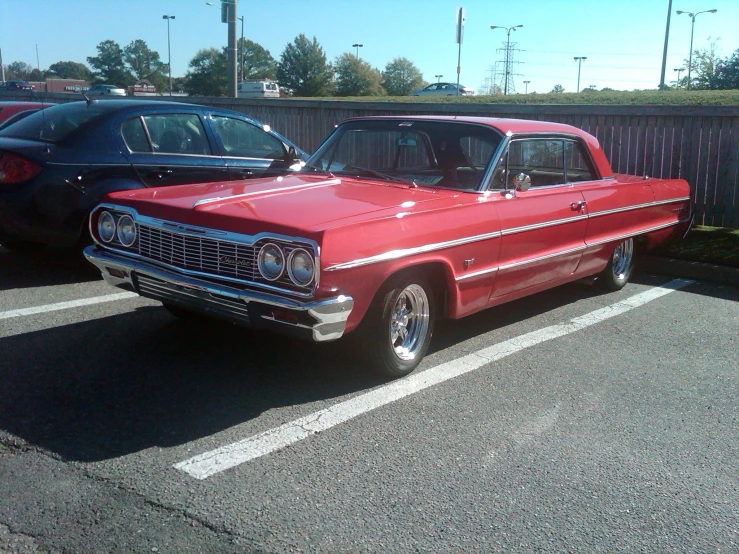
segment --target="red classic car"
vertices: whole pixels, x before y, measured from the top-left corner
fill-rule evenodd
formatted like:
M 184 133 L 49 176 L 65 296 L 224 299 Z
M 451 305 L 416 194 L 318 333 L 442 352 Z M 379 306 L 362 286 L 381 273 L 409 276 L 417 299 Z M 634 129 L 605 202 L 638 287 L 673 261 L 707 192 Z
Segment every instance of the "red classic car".
M 362 117 L 342 123 L 299 172 L 285 177 L 191 185 L 113 193 L 91 213 L 90 230 L 97 243 L 84 251 L 110 284 L 159 300 L 176 316 L 206 315 L 324 342 L 354 334 L 374 365 L 387 376 L 396 377 L 412 372 L 427 351 L 437 318 L 456 318 L 574 280 L 593 276 L 606 288 L 616 290 L 628 283 L 637 246 L 649 247 L 688 230 L 692 216 L 689 185 L 685 181 L 614 175 L 595 137 L 568 125 L 481 117 Z

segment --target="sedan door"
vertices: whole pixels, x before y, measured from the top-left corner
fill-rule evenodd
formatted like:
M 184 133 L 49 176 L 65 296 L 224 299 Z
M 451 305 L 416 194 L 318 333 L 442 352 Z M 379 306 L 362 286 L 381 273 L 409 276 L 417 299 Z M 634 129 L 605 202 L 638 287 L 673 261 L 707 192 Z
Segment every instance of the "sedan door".
M 499 297 L 572 274 L 577 268 L 585 247 L 584 238 L 587 225 L 586 205 L 582 193 L 566 183 L 564 165 L 564 140 L 554 138 L 513 139 L 494 172 L 494 188 L 506 188 L 496 205 L 502 228 L 499 268 L 494 284 L 493 297 Z M 527 190 L 514 190 L 516 178 L 520 181 L 530 179 L 531 187 Z
M 133 165 L 140 179 L 146 186 L 153 187 L 228 180 L 228 169 L 223 159 L 215 152 L 208 139 L 200 114 L 196 112 L 188 113 L 157 113 L 145 114 L 129 118 L 121 124 L 121 135 L 128 150 L 125 154 Z
M 258 125 L 232 116 L 216 114 L 211 114 L 209 118 L 214 133 L 220 143 L 222 154 L 229 171 L 230 180 L 236 180 L 283 175 L 295 161 L 288 156 L 288 152 L 283 142 Z

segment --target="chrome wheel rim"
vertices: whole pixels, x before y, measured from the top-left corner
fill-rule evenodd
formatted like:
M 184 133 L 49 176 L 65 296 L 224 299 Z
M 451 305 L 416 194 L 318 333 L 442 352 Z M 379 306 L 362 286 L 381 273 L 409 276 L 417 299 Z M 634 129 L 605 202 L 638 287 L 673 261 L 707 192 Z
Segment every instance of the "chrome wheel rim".
M 612 269 L 614 277 L 619 280 L 623 280 L 631 264 L 633 253 L 633 239 L 629 238 L 618 246 L 614 251 L 613 256 Z
M 430 310 L 428 298 L 423 288 L 416 284 L 411 284 L 400 293 L 395 302 L 390 319 L 389 336 L 394 353 L 400 359 L 406 361 L 415 359 L 424 344 L 429 328 Z

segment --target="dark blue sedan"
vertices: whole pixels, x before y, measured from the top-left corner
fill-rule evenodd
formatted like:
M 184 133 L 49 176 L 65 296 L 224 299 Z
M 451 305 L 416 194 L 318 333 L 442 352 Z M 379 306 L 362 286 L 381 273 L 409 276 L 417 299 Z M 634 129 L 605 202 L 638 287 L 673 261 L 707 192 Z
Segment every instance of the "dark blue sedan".
M 285 138 L 257 121 L 237 112 L 184 103 L 121 99 L 117 100 L 74 102 L 51 107 L 31 115 L 0 132 L 0 244 L 12 250 L 30 250 L 40 245 L 73 246 L 88 240 L 87 214 L 109 192 L 140 188 L 277 176 L 293 171 L 307 155 Z

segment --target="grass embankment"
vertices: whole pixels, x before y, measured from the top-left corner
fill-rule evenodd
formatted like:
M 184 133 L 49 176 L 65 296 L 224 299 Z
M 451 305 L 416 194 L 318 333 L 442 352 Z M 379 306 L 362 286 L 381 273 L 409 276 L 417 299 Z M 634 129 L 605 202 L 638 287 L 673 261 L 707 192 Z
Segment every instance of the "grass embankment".
M 689 261 L 693 261 L 739 268 L 739 229 L 734 229 L 699 226 L 694 226 L 684 240 L 677 240 L 661 246 L 650 253 L 654 255 L 669 257 Z
M 424 102 L 486 104 L 582 104 L 633 105 L 645 105 L 734 106 L 739 105 L 739 90 L 700 91 L 674 90 L 659 91 L 655 90 L 643 91 L 606 91 L 571 93 L 522 94 L 461 97 L 404 96 L 384 97 L 332 97 L 331 100 L 375 102 Z

